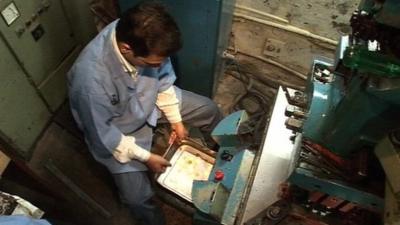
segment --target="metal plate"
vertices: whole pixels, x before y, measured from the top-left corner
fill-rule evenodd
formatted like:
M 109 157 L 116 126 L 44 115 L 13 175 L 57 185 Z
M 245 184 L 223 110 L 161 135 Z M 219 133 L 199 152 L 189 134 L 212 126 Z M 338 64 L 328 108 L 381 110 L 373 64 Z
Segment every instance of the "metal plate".
M 63 60 L 76 45 L 76 42 L 72 34 L 72 30 L 64 12 L 62 1 L 40 1 L 4 0 L 0 2 L 0 9 L 14 1 L 21 16 L 13 22 L 9 27 L 4 23 L 0 23 L 0 31 L 14 52 L 16 56 L 32 80 L 37 86 L 41 85 Z M 18 35 L 19 29 L 26 30 Z M 49 4 L 48 8 L 44 9 L 46 4 Z M 42 12 L 39 14 L 39 9 Z
M 244 211 L 239 224 L 242 224 L 252 218 L 278 200 L 279 200 L 279 195 L 280 185 L 288 179 L 294 151 L 294 146 L 290 139 L 292 132 L 286 128 L 284 123 L 287 117 L 285 115 L 285 110 L 288 103 L 283 90 L 280 87 L 278 93 L 275 103 L 270 121 L 264 141 L 264 145 L 259 148 L 262 152 L 258 164 L 255 176 L 246 204 Z
M 190 145 L 184 144 L 179 146 L 176 150 L 172 150 L 173 154 L 166 153 L 166 155 L 173 155 L 169 160 L 172 166 L 167 168 L 166 172 L 160 175 L 157 180 L 160 185 L 167 189 L 171 191 L 190 202 L 192 202 L 192 186 L 194 180 L 207 180 L 209 176 L 213 166 L 215 162 L 215 159 L 196 148 Z
M 8 26 L 10 26 L 14 21 L 20 17 L 20 15 L 19 11 L 14 2 L 12 2 L 4 8 L 1 12 L 1 14 L 3 18 L 7 25 Z

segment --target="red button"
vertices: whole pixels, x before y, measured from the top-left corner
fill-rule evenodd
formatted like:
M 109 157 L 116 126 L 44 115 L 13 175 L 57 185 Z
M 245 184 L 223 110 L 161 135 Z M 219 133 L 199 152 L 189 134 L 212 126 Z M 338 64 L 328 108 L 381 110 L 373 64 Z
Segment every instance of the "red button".
M 221 181 L 224 177 L 224 172 L 220 170 L 217 170 L 215 173 L 215 178 L 214 176 L 215 181 Z

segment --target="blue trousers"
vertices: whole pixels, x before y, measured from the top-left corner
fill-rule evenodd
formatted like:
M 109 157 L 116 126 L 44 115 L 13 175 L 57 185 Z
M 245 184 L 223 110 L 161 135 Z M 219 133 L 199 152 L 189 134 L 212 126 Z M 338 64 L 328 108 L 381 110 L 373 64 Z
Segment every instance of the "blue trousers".
M 117 186 L 119 190 L 119 194 L 122 202 L 128 205 L 133 216 L 138 220 L 144 225 L 161 225 L 165 224 L 164 216 L 161 210 L 157 205 L 153 203 L 152 197 L 155 196 L 151 186 L 147 171 L 138 171 L 136 172 L 130 172 L 118 174 L 113 174 L 114 179 Z

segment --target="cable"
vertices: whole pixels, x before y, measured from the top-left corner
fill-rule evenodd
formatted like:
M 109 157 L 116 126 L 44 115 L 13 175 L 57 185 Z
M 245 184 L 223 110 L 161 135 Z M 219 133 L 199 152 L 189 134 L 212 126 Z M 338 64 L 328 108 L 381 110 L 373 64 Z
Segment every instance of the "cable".
M 227 74 L 239 80 L 243 85 L 245 89 L 245 92 L 236 96 L 234 100 L 230 109 L 231 112 L 240 110 L 244 110 L 248 113 L 249 117 L 246 122 L 242 123 L 239 128 L 239 133 L 250 137 L 251 149 L 258 149 L 258 146 L 261 144 L 262 140 L 263 129 L 267 123 L 269 107 L 268 104 L 270 101 L 261 93 L 255 90 L 254 86 L 255 80 L 251 77 L 250 77 L 248 72 L 242 70 L 242 66 L 233 59 L 229 58 L 226 62 L 226 67 L 229 67 L 233 66 L 236 71 L 238 75 Z M 254 110 L 246 109 L 246 100 L 254 102 L 258 107 Z
M 234 60 L 230 59 L 230 63 L 226 66 L 233 65 L 234 65 L 238 74 L 239 74 L 239 77 L 237 77 L 242 83 L 243 84 L 246 91 L 242 94 L 238 95 L 233 101 L 231 111 L 235 111 L 239 109 L 244 109 L 245 107 L 243 101 L 248 98 L 252 98 L 256 100 L 259 106 L 260 105 L 259 109 L 263 111 L 265 111 L 263 107 L 262 106 L 267 104 L 269 101 L 265 99 L 265 97 L 264 96 L 253 89 L 254 79 L 253 79 L 245 74 L 241 69 L 239 64 Z
M 269 59 L 247 53 L 236 49 L 228 48 L 228 50 L 235 52 L 233 53 L 238 53 L 244 55 L 248 57 L 254 58 L 264 62 L 275 66 L 281 69 L 291 73 L 297 77 L 303 80 L 307 80 L 308 76 L 297 71 L 282 64 L 278 62 L 271 59 Z

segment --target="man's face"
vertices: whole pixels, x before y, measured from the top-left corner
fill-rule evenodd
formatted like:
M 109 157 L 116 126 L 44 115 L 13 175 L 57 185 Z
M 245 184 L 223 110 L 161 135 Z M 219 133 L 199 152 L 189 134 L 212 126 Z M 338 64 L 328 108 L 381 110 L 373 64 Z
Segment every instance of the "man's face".
M 151 67 L 160 67 L 160 66 L 165 59 L 167 57 L 160 56 L 153 54 L 151 54 L 146 57 L 142 57 L 138 56 L 139 57 L 134 57 L 136 61 L 137 64 L 135 65 L 139 66 L 146 67 L 144 66 Z
M 124 58 L 131 64 L 135 66 L 146 67 L 160 67 L 162 63 L 165 59 L 167 57 L 156 55 L 158 54 L 150 54 L 146 57 L 136 56 L 135 55 L 133 51 L 130 47 L 130 46 L 125 43 L 119 41 L 118 46 L 120 51 Z

